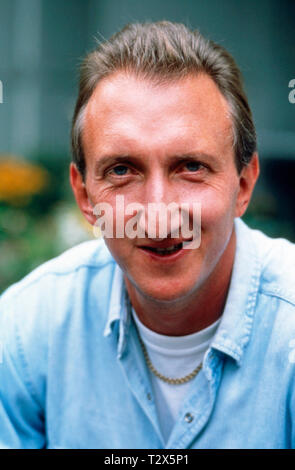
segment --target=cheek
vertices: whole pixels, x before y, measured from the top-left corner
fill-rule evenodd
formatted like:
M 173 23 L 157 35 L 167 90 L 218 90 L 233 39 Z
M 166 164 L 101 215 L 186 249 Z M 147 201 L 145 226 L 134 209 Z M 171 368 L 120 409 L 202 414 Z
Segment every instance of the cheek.
M 207 190 L 199 194 L 198 201 L 201 205 L 201 212 L 202 226 L 204 229 L 207 227 L 227 224 L 228 222 L 232 221 L 235 215 L 235 211 L 237 195 L 237 192 L 234 190 L 229 191 L 227 188 L 222 191 Z
M 105 242 L 110 252 L 115 260 L 124 272 L 125 270 L 126 272 L 126 267 L 128 266 L 128 262 L 130 258 L 131 253 L 130 252 L 130 244 L 127 242 L 126 244 L 126 239 L 106 238 L 105 237 Z

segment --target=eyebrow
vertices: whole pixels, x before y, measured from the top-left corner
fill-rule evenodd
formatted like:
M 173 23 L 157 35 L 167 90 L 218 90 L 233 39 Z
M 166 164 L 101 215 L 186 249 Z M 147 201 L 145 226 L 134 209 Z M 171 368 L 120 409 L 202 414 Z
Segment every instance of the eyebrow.
M 128 162 L 140 163 L 140 158 L 129 156 L 131 155 L 106 155 L 102 157 L 101 157 L 95 162 L 94 169 L 95 173 L 96 173 L 107 165 L 109 164 L 120 163 L 130 161 Z
M 101 157 L 95 162 L 94 169 L 95 173 L 99 172 L 104 167 L 109 164 L 122 163 L 130 162 L 141 166 L 143 162 L 141 157 L 135 155 L 133 156 L 127 154 L 119 155 L 108 154 L 110 155 L 105 155 Z M 176 164 L 182 162 L 186 160 L 205 160 L 213 162 L 218 163 L 219 159 L 218 157 L 211 154 L 200 152 L 193 152 L 185 154 L 175 155 L 169 158 L 169 163 Z

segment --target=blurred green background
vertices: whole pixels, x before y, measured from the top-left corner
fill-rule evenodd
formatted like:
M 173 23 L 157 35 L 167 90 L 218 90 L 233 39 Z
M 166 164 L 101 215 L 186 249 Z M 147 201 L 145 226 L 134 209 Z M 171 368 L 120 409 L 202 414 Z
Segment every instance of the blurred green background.
M 271 236 L 288 238 L 295 242 L 294 172 L 295 168 L 295 105 L 288 101 L 290 79 L 295 78 L 295 0 L 289 0 L 201 0 L 152 0 L 148 2 L 132 0 L 0 0 L 0 77 L 3 87 L 3 101 L 0 108 L 0 293 L 10 284 L 20 279 L 35 267 L 79 242 L 93 237 L 91 228 L 79 213 L 69 186 L 68 169 L 70 160 L 69 147 L 70 124 L 77 92 L 78 66 L 85 54 L 95 47 L 95 41 L 108 37 L 128 22 L 158 20 L 164 19 L 182 22 L 222 44 L 232 53 L 241 69 L 257 129 L 262 172 L 249 209 L 244 219 L 253 227 L 262 229 Z

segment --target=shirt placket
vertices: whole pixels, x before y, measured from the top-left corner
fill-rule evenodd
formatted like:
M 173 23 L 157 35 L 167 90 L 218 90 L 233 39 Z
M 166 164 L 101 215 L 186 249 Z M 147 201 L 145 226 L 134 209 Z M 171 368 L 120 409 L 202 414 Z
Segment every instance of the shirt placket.
M 203 367 L 201 371 L 194 380 L 191 390 L 184 403 L 166 446 L 167 449 L 179 449 L 198 448 L 198 438 L 204 429 L 209 420 L 214 407 L 221 378 L 223 361 L 210 347 L 204 356 Z
M 119 364 L 121 365 L 123 372 L 129 388 L 152 427 L 154 432 L 149 434 L 150 439 L 149 446 L 152 448 L 162 448 L 164 444 L 162 435 L 160 429 L 156 408 L 153 391 L 148 369 L 145 363 L 142 351 L 134 324 L 131 322 L 126 328 L 121 353 L 118 357 Z M 141 420 L 142 416 L 137 417 Z

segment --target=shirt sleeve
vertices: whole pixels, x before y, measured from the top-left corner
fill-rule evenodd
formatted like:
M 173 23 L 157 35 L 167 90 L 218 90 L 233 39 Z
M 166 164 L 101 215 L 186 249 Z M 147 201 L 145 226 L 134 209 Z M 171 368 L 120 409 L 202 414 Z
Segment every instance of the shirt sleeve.
M 18 315 L 13 301 L 5 302 L 0 299 L 0 448 L 15 449 L 42 448 L 46 446 L 44 414 L 42 410 L 42 405 L 35 389 L 30 371 L 29 362 L 22 340 L 21 333 L 22 322 L 27 321 L 24 315 Z M 33 337 L 28 339 L 33 341 Z

